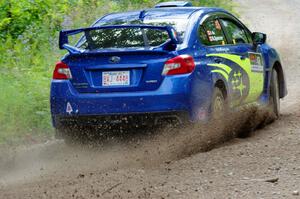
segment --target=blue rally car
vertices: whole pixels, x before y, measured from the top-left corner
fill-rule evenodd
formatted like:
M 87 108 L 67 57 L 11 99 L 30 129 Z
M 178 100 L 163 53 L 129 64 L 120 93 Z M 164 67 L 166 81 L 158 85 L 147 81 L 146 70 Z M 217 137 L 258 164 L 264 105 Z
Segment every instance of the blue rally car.
M 59 47 L 69 52 L 56 64 L 51 85 L 51 109 L 53 125 L 60 136 L 74 127 L 96 125 L 100 126 L 122 124 L 137 125 L 154 124 L 170 119 L 182 122 L 209 121 L 214 114 L 222 112 L 227 108 L 231 110 L 250 103 L 254 103 L 269 107 L 278 118 L 280 105 L 280 99 L 288 95 L 282 66 L 277 52 L 266 43 L 266 35 L 258 32 L 252 32 L 238 19 L 227 11 L 219 8 L 194 7 L 188 2 L 163 2 L 151 9 L 109 14 L 96 21 L 91 27 L 72 30 L 64 30 L 60 32 Z M 71 39 L 77 38 L 76 43 L 71 44 Z

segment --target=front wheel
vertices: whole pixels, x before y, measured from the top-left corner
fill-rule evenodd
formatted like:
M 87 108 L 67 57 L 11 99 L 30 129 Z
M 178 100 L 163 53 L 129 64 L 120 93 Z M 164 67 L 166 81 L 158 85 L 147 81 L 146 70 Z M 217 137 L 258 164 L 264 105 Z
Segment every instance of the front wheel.
M 276 120 L 279 116 L 280 110 L 280 103 L 279 88 L 279 84 L 277 71 L 273 69 L 271 78 L 270 89 L 270 100 L 269 105 L 271 112 L 272 115 L 276 117 L 275 118 Z

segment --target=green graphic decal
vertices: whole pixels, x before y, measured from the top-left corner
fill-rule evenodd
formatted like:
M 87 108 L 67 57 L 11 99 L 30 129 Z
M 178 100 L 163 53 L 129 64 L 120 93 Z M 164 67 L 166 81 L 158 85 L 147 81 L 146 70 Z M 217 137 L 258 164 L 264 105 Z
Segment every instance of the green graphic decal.
M 224 64 L 209 64 L 209 66 L 213 66 L 218 68 L 218 70 L 214 70 L 211 72 L 217 72 L 223 75 L 227 81 L 231 84 L 234 98 L 239 96 L 243 96 L 242 99 L 245 103 L 252 102 L 256 101 L 261 94 L 263 90 L 264 77 L 263 73 L 253 72 L 249 58 L 243 59 L 238 55 L 228 54 L 209 54 L 208 57 L 220 57 L 231 61 L 238 65 L 241 69 L 234 69 Z M 247 73 L 243 77 L 242 73 Z
M 233 79 L 232 77 L 231 84 L 233 85 L 232 89 L 233 87 L 233 90 L 238 91 L 240 96 L 244 95 L 243 94 L 244 89 L 246 89 L 246 86 L 244 84 L 242 75 L 240 71 L 235 71 L 233 74 Z
M 222 70 L 212 70 L 213 73 L 220 73 L 226 80 L 227 81 L 228 81 L 229 75 L 225 72 Z
M 231 71 L 232 70 L 231 67 L 228 66 L 224 64 L 207 64 L 210 66 L 217 67 L 217 68 L 225 70 L 228 75 Z

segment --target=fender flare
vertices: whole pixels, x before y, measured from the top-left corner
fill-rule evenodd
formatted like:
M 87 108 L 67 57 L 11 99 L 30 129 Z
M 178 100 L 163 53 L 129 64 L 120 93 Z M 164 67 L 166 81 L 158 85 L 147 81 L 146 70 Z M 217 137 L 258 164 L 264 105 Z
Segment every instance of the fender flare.
M 279 83 L 279 94 L 280 98 L 284 98 L 287 94 L 287 88 L 285 78 L 284 72 L 282 66 L 282 65 L 279 60 L 276 60 L 272 65 L 271 69 L 270 67 L 269 83 L 269 87 L 270 85 L 271 75 L 273 70 L 275 69 L 277 71 Z
M 269 95 L 270 82 L 273 69 L 275 69 L 276 70 L 278 74 L 279 84 L 279 94 L 280 98 L 284 98 L 287 94 L 287 87 L 285 79 L 285 76 L 282 64 L 278 53 L 274 48 L 270 48 L 268 45 L 264 45 L 262 49 L 264 55 L 266 67 L 265 72 L 266 72 L 264 92 L 265 93 Z

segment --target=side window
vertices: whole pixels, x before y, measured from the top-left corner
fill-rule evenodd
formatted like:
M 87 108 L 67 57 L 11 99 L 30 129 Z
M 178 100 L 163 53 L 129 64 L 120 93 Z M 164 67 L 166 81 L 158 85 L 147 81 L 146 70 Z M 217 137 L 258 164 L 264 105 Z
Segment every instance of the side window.
M 231 44 L 239 44 L 250 43 L 246 34 L 246 30 L 245 30 L 234 22 L 230 20 L 225 19 L 221 19 L 221 21 L 227 33 Z
M 208 39 L 208 36 L 204 27 L 201 25 L 199 29 L 199 36 L 202 44 L 207 45 L 207 46 L 211 44 L 210 43 Z
M 210 19 L 212 20 L 208 20 L 201 25 L 198 31 L 199 32 L 199 36 L 201 40 L 202 44 L 209 46 L 220 45 L 225 45 L 226 43 L 226 39 L 222 29 L 222 27 L 218 19 Z

